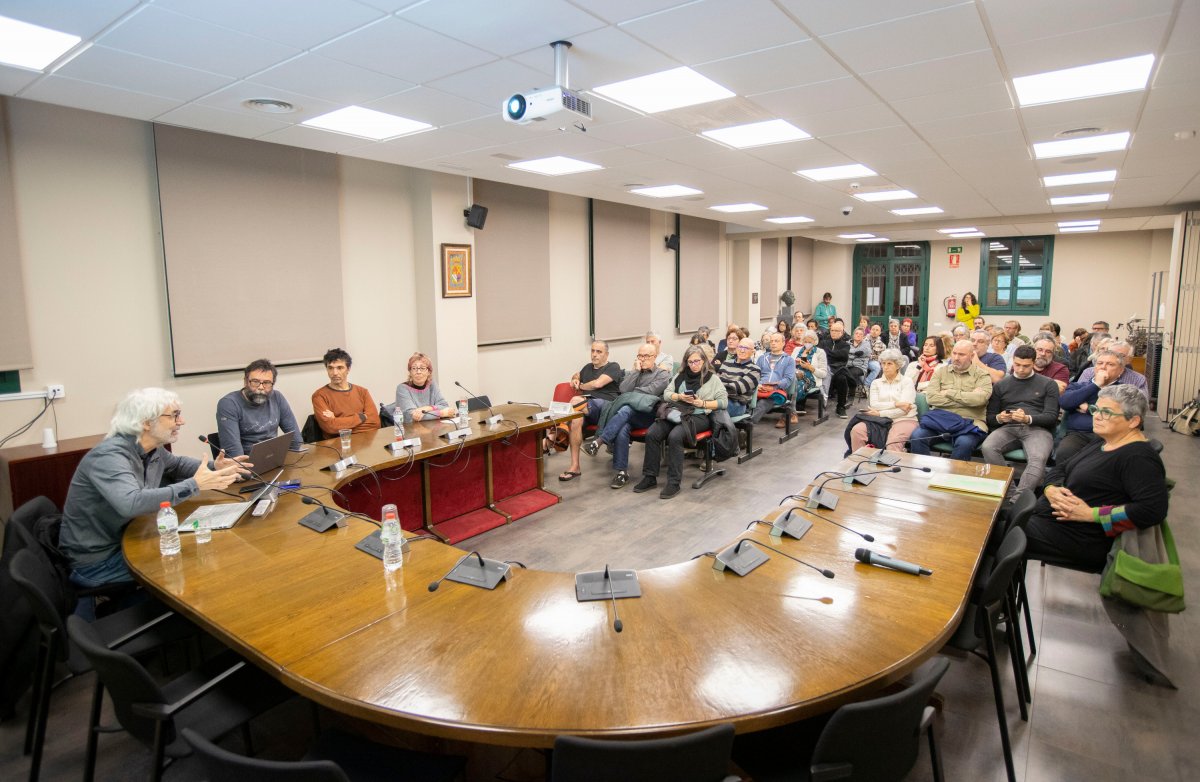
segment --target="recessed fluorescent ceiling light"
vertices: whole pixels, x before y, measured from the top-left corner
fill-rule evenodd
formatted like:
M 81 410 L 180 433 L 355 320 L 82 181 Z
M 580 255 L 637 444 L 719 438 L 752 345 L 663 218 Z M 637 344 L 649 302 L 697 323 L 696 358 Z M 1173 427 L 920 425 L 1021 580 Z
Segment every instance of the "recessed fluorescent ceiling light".
M 737 204 L 730 204 L 713 206 L 709 209 L 727 213 L 734 213 L 758 211 L 766 211 L 768 207 L 755 203 L 741 203 Z
M 1093 226 L 1087 226 L 1060 228 L 1060 233 L 1092 232 L 1095 232 L 1099 230 L 1098 224 Z
M 686 66 L 593 88 L 592 92 L 645 113 L 655 113 L 688 106 L 701 104 L 736 96 L 736 94 Z
M 891 213 L 902 216 L 908 216 L 943 213 L 944 210 L 939 207 L 933 206 L 924 207 L 908 208 L 891 210 Z
M 433 128 L 430 124 L 356 106 L 349 106 L 305 121 L 299 124 L 311 127 L 379 141 L 427 130 Z
M 803 170 L 799 170 L 793 173 L 817 182 L 832 181 L 864 177 L 877 176 L 876 172 L 867 167 L 860 164 L 849 164 L 836 166 Z
M 645 187 L 631 189 L 629 192 L 636 194 L 657 198 L 667 198 L 702 194 L 703 191 L 680 185 L 665 185 L 661 186 Z
M 1108 182 L 1116 181 L 1117 170 L 1106 170 L 1093 172 L 1047 176 L 1043 178 L 1043 184 L 1047 187 Z
M 1072 228 L 1079 227 L 1098 226 L 1102 222 L 1098 219 L 1094 219 L 1090 220 L 1066 221 L 1058 221 L 1058 228 Z
M 598 170 L 604 168 L 599 165 L 563 156 L 555 156 L 511 163 L 507 167 L 538 174 L 550 176 L 556 176 Z
M 874 237 L 874 234 L 868 233 L 859 233 L 857 234 L 843 234 L 839 235 L 838 234 L 839 238 L 848 239 L 859 239 L 870 238 Z
M 887 242 L 891 240 L 885 237 L 884 237 L 874 237 L 870 238 L 857 239 L 857 241 L 862 243 Z
M 80 43 L 81 37 L 5 17 L 0 17 L 0 63 L 33 70 L 42 70 Z
M 1138 56 L 1022 77 L 1014 78 L 1013 83 L 1021 107 L 1140 90 L 1145 88 L 1155 59 L 1153 54 Z
M 956 228 L 938 229 L 938 232 L 944 234 L 951 234 L 977 231 L 978 229 L 974 227 L 960 227 Z
M 960 233 L 949 235 L 954 239 L 983 237 L 986 235 L 982 232 L 977 231 L 973 232 Z
M 1106 193 L 1094 194 L 1054 197 L 1048 200 L 1051 206 L 1098 203 L 1106 202 L 1110 199 L 1111 195 Z
M 810 134 L 782 119 L 771 120 L 734 126 L 701 132 L 701 136 L 728 146 L 740 149 L 807 139 L 811 138 Z
M 855 194 L 854 197 L 863 201 L 870 202 L 900 200 L 918 198 L 915 194 L 907 190 L 898 189 L 896 190 L 878 191 L 859 194 Z
M 1130 132 L 1119 132 L 1110 134 L 1048 142 L 1034 143 L 1033 148 L 1036 159 L 1041 159 L 1116 151 L 1126 149 L 1130 136 Z
M 776 224 L 792 224 L 813 222 L 813 219 L 805 216 L 793 216 L 789 217 L 783 217 L 767 218 L 763 221 Z

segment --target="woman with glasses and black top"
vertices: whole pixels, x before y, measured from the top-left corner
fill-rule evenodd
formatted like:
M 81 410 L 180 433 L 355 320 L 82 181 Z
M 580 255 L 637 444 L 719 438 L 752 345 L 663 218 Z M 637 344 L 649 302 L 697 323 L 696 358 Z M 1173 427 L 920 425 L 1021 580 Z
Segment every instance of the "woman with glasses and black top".
M 692 345 L 684 353 L 682 371 L 667 385 L 662 398 L 670 405 L 662 406 L 664 414 L 656 420 L 647 433 L 641 481 L 634 487 L 634 492 L 644 492 L 656 486 L 661 464 L 661 451 L 665 440 L 668 448 L 668 482 L 659 494 L 661 498 L 668 499 L 679 493 L 682 479 L 685 439 L 689 429 L 696 434 L 711 430 L 711 413 L 715 410 L 726 409 L 728 402 L 727 392 L 717 373 L 713 370 L 705 350 L 700 346 Z M 685 415 L 691 420 L 684 426 Z

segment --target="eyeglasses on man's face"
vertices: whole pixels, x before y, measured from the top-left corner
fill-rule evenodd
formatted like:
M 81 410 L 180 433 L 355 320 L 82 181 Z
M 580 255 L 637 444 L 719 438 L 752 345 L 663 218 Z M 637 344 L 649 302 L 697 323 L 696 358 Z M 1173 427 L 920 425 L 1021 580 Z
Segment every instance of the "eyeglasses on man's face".
M 250 388 L 263 389 L 272 389 L 274 385 L 274 380 L 268 380 L 248 379 L 247 384 Z
M 175 411 L 169 411 L 159 415 L 160 418 L 170 418 L 177 422 L 182 421 L 183 414 L 181 410 L 177 410 Z

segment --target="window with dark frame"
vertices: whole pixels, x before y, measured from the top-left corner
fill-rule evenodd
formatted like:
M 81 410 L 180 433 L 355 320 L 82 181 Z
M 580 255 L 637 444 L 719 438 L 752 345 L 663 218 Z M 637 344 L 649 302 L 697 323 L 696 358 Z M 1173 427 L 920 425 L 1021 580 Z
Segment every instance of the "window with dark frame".
M 979 294 L 982 314 L 1011 314 L 1048 315 L 1052 274 L 1053 236 L 1032 236 L 1031 237 L 989 238 L 981 240 L 981 254 Z

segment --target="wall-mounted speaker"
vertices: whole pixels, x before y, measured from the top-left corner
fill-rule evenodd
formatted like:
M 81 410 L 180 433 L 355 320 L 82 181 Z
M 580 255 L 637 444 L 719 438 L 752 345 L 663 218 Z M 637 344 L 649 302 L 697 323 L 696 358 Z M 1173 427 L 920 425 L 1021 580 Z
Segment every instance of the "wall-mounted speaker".
M 667 250 L 677 251 L 680 246 L 680 238 L 678 234 L 672 234 L 664 238 Z
M 467 226 L 474 229 L 483 229 L 489 209 L 474 203 L 470 208 L 463 211 Z

